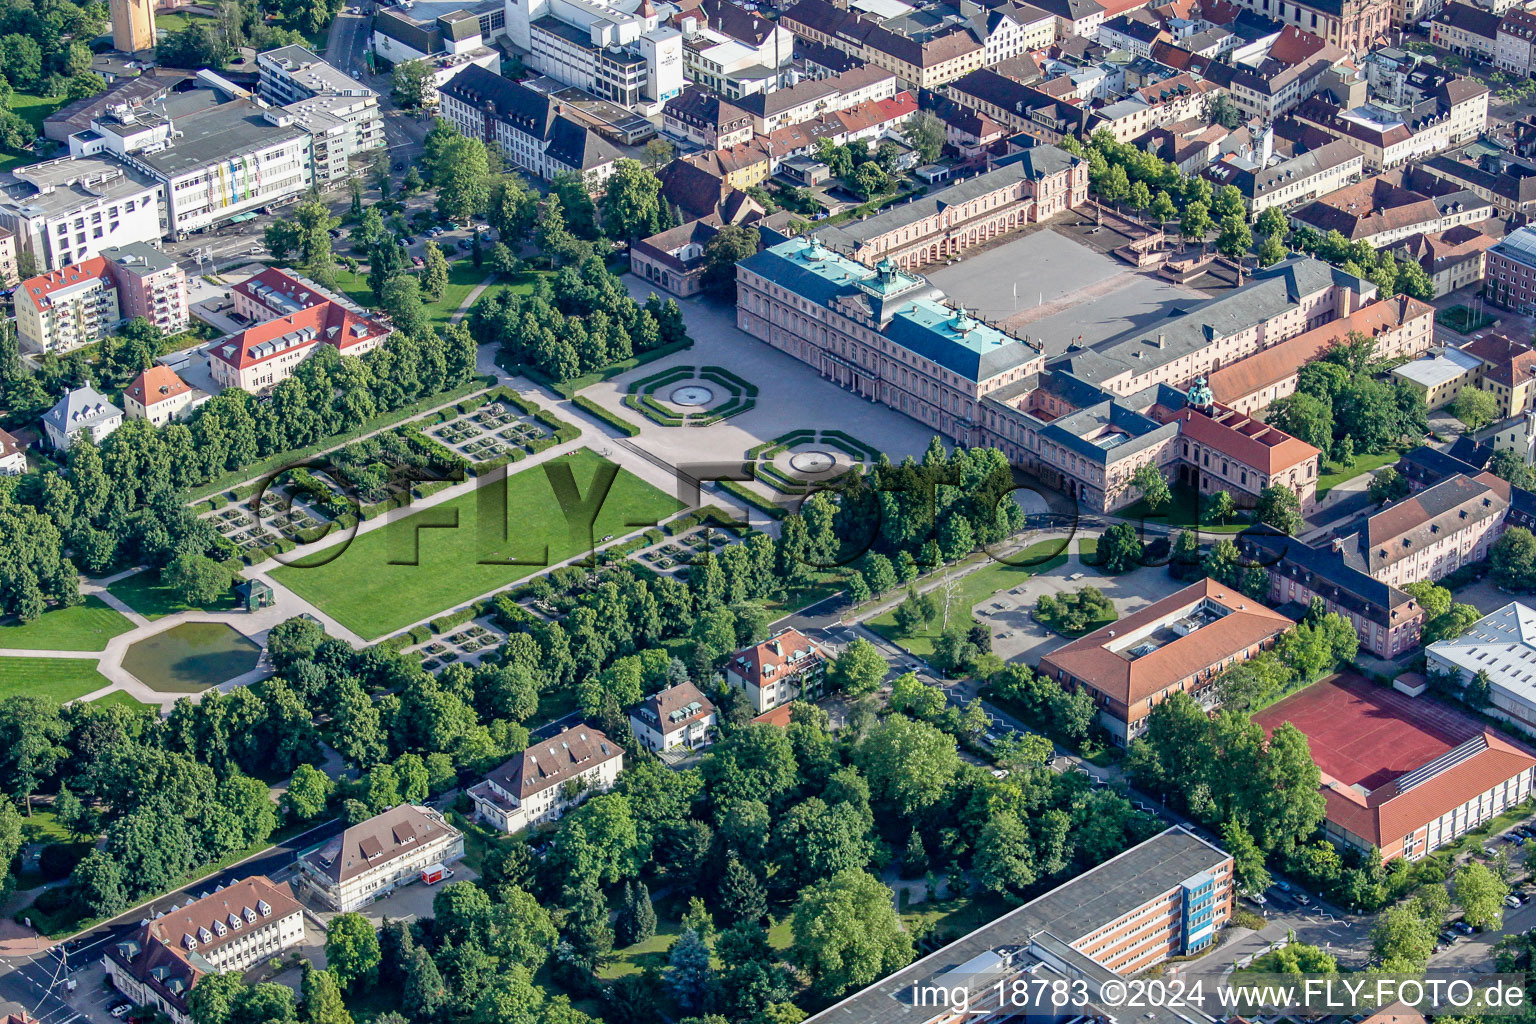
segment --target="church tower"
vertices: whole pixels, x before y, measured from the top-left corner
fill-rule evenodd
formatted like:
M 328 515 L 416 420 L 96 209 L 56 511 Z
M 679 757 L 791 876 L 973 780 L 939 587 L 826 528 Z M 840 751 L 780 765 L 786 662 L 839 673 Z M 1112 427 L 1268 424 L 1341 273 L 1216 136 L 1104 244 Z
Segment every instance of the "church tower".
M 154 0 L 110 0 L 110 10 L 114 49 L 131 54 L 152 49 L 156 46 L 156 29 L 154 21 Z

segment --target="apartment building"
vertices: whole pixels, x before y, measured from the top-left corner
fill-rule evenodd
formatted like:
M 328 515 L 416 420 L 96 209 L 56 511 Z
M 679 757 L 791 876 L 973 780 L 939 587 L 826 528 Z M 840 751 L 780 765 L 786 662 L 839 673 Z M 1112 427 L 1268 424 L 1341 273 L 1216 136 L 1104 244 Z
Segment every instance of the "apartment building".
M 646 748 L 659 753 L 678 749 L 699 750 L 712 742 L 717 721 L 715 705 L 691 682 L 683 682 L 651 695 L 631 709 L 628 714 L 630 727 L 637 741 Z
M 1268 650 L 1282 633 L 1296 625 L 1294 621 L 1229 586 L 1208 578 L 1043 656 L 1037 671 L 1065 687 L 1085 690 L 1093 697 L 1100 723 L 1122 748 L 1144 733 L 1151 708 L 1176 692 L 1186 693 L 1209 711 L 1220 705 L 1216 679 L 1228 667 Z
M 476 818 L 510 835 L 532 825 L 553 821 L 591 795 L 611 789 L 623 767 L 625 751 L 604 734 L 583 724 L 566 729 L 551 738 L 532 741 L 527 749 L 488 774 L 484 780 L 466 790 L 476 808 Z
M 23 281 L 14 296 L 18 340 L 23 351 L 34 353 L 63 353 L 96 341 L 115 330 L 125 320 L 141 317 L 170 335 L 186 328 L 188 321 L 185 275 L 177 263 L 160 251 L 140 242 L 104 250 L 104 255 Z
M 1487 301 L 1496 306 L 1526 315 L 1536 310 L 1536 227 L 1526 226 L 1518 229 L 1487 249 L 1483 294 Z
M 1203 115 L 1208 104 L 1224 91 L 1216 84 L 1182 73 L 1171 78 L 1135 90 L 1126 98 L 1109 104 L 1095 111 L 1089 121 L 1089 131 L 1106 130 L 1118 141 L 1124 143 L 1137 139 L 1158 127 Z
M 1034 86 L 1021 83 L 992 69 L 981 69 L 950 83 L 940 91 L 957 104 L 986 115 L 1009 130 L 1026 134 L 1041 144 L 1057 145 L 1067 136 L 1085 135 L 1090 112 L 1085 106 L 1069 103 Z
M 224 387 L 238 387 L 253 393 L 264 392 L 292 376 L 300 363 L 314 355 L 322 344 L 328 344 L 346 355 L 360 356 L 379 348 L 394 331 L 386 322 L 356 312 L 334 301 L 324 301 L 225 336 L 208 348 L 209 367 L 214 380 Z
M 480 0 L 470 3 L 458 3 L 451 0 L 415 0 L 409 7 L 404 4 L 377 10 L 373 15 L 371 40 L 373 51 L 394 64 L 410 61 L 422 61 L 430 73 L 425 85 L 424 104 L 436 105 L 438 89 L 468 66 L 478 66 L 496 75 L 501 72 L 501 49 L 494 43 L 507 34 L 508 9 L 503 0 Z
M 281 108 L 264 107 L 247 98 L 218 103 L 212 88 L 178 95 L 178 113 L 119 111 L 93 121 L 93 128 L 70 138 L 72 155 L 102 155 L 121 162 L 158 183 L 165 204 L 164 233 L 177 238 L 228 224 L 240 216 L 294 201 L 316 180 L 311 165 L 311 136 L 294 115 Z
M 1428 350 L 1433 343 L 1434 306 L 1403 295 L 1373 301 L 1344 316 L 1215 369 L 1207 380 L 1215 401 L 1246 414 L 1256 414 L 1269 407 L 1272 402 L 1295 393 L 1299 370 L 1357 332 L 1375 341 L 1374 356 L 1384 359 L 1415 358 Z
M 726 663 L 725 680 L 727 684 L 743 691 L 755 715 L 797 700 L 813 701 L 821 696 L 828 656 L 817 644 L 792 626 L 779 631 L 765 641 L 732 654 Z
M 747 112 L 732 104 L 718 93 L 696 86 L 690 86 L 678 96 L 668 101 L 663 110 L 663 126 L 666 134 L 712 149 L 728 147 L 749 141 L 754 133 L 752 117 Z
M 18 252 L 15 233 L 8 229 L 0 228 L 0 288 L 11 288 L 20 282 Z
M 584 176 L 594 189 L 611 174 L 620 153 L 595 132 L 565 114 L 560 102 L 477 66 L 468 66 L 439 91 L 438 114 L 465 135 L 498 145 L 510 166 L 536 177 L 550 180 L 565 172 Z
M 508 0 L 506 7 L 507 34 L 513 43 L 529 55 L 529 66 L 560 81 L 616 103 L 651 114 L 685 87 L 683 32 L 665 23 L 650 0 L 634 3 L 608 3 L 601 0 Z
M 350 161 L 388 147 L 376 92 L 344 74 L 302 46 L 291 45 L 260 53 L 257 58 L 262 98 L 289 111 L 312 136 L 312 160 L 318 180 L 330 181 L 345 178 Z
M 1487 128 L 1489 89 L 1474 79 L 1453 79 L 1436 89 L 1434 96 L 1410 107 L 1390 108 L 1373 102 L 1346 109 L 1320 96 L 1311 97 L 1297 107 L 1294 117 L 1303 125 L 1348 142 L 1363 154 L 1368 174 L 1397 167 L 1430 156 L 1452 146 L 1474 141 Z
M 105 248 L 158 239 L 167 232 L 163 188 L 152 176 L 104 157 L 63 157 L 14 169 L 10 183 L 0 183 L 0 225 L 13 234 L 18 254 L 26 253 L 40 270 L 54 271 L 99 257 Z
M 303 907 L 282 887 L 259 875 L 216 887 L 214 891 L 142 923 L 133 937 L 109 943 L 101 959 L 111 985 L 138 1006 L 163 1013 L 176 1024 L 191 1024 L 188 998 L 195 985 L 208 975 L 224 972 L 238 973 L 276 958 L 305 940 Z
M 904 89 L 934 89 L 987 65 L 986 20 L 979 27 L 966 18 L 940 18 L 938 25 L 924 26 L 906 21 L 899 31 L 885 26 L 880 20 L 862 12 L 839 7 L 826 0 L 803 0 L 781 15 L 781 23 L 801 39 L 833 47 L 894 74 Z M 997 52 L 1018 46 L 1027 30 L 1009 17 L 1005 34 L 1009 40 L 994 47 Z
M 1322 146 L 1266 167 L 1252 159 L 1230 154 L 1204 168 L 1200 173 L 1217 188 L 1232 184 L 1242 193 L 1251 216 L 1256 217 L 1268 208 L 1294 206 L 1336 191 L 1360 177 L 1364 166 L 1364 156 L 1346 141 L 1334 140 Z
M 338 836 L 298 855 L 298 883 L 303 891 L 332 911 L 345 912 L 357 910 L 400 887 L 426 877 L 440 876 L 443 867 L 464 856 L 464 835 L 447 823 L 440 812 L 430 807 L 402 804 L 348 828 Z
M 1453 228 L 1480 224 L 1490 219 L 1495 212 L 1493 206 L 1468 189 L 1431 196 L 1410 187 L 1406 175 L 1400 170 L 1370 177 L 1332 192 L 1291 212 L 1290 219 L 1296 227 L 1309 227 L 1324 236 L 1335 230 L 1350 242 L 1361 242 L 1374 248 L 1385 248 L 1414 235 L 1439 232 Z
M 772 91 L 781 84 L 780 73 L 790 65 L 795 53 L 794 35 L 776 21 L 725 0 L 706 0 L 671 15 L 670 24 L 682 33 L 684 72 L 689 81 L 731 99 L 755 93 Z
M 1430 39 L 1433 44 L 1459 56 L 1493 62 L 1498 54 L 1498 30 L 1503 16 L 1481 5 L 1452 1 L 1430 22 Z
M 183 418 L 210 396 L 186 383 L 170 367 L 157 364 L 136 377 L 123 392 L 124 409 L 127 419 L 144 419 L 158 427 Z
M 897 76 L 885 69 L 864 65 L 842 73 L 819 79 L 802 81 L 786 88 L 739 98 L 733 105 L 750 115 L 753 133 L 767 135 L 781 128 L 810 121 L 823 114 L 856 106 L 865 102 L 894 98 L 899 93 Z
M 107 273 L 117 288 L 119 309 L 123 321 L 142 318 L 168 335 L 184 331 L 190 322 L 185 272 L 174 258 L 145 243 L 132 243 L 103 250 Z
M 1485 279 L 1486 253 L 1499 240 L 1472 226 L 1457 226 L 1438 232 L 1410 235 L 1395 247 L 1399 257 L 1414 260 L 1431 277 L 1435 288 L 1434 298 L 1439 298 L 1468 285 L 1479 284 Z
M 1181 44 L 1153 43 L 1151 50 L 1152 58 L 1176 68 L 1196 74 L 1226 90 L 1234 103 L 1244 115 L 1272 121 L 1296 108 L 1316 91 L 1319 84 L 1335 65 L 1346 58 L 1343 52 L 1315 37 L 1287 29 L 1268 50 L 1260 50 L 1244 60 L 1231 61 L 1184 50 L 1194 41 L 1186 40 Z
M 1536 352 L 1528 341 L 1517 340 L 1501 333 L 1491 333 L 1475 339 L 1462 347 L 1461 351 L 1479 361 L 1469 383 L 1491 394 L 1499 404 L 1497 419 L 1502 420 L 1536 409 Z
M 1457 474 L 1397 502 L 1367 518 L 1360 532 L 1334 540 L 1346 563 L 1395 588 L 1423 580 L 1437 580 L 1465 566 L 1485 561 L 1494 542 L 1502 535 L 1511 504 L 1510 485 L 1490 473 Z

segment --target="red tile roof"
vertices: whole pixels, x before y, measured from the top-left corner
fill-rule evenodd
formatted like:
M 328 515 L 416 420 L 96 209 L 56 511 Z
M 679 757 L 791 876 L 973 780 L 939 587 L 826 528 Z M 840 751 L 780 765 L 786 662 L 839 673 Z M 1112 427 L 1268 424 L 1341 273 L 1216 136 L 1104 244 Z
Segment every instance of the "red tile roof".
M 21 291 L 39 309 L 46 307 L 48 295 L 56 291 L 95 278 L 107 277 L 107 260 L 103 257 L 96 257 L 80 263 L 67 265 L 59 270 L 27 279 L 21 286 Z
M 1501 334 L 1492 334 L 1475 340 L 1464 346 L 1462 350 L 1483 361 L 1487 366 L 1485 377 L 1511 388 L 1517 381 L 1524 383 L 1536 374 L 1536 352 L 1528 342 L 1518 341 Z
M 211 355 L 239 369 L 244 369 L 296 349 L 309 347 L 322 341 L 332 344 L 344 354 L 355 345 L 387 335 L 390 330 L 380 322 L 357 314 L 335 302 L 327 300 L 316 305 L 261 323 L 230 336 L 212 346 Z
M 1043 656 L 1040 663 L 1042 673 L 1060 669 L 1127 708 L 1159 693 L 1197 673 L 1272 638 L 1295 625 L 1294 621 L 1230 587 L 1207 578 L 1112 624 L 1087 635 Z M 1205 602 L 1226 610 L 1220 617 L 1184 635 L 1164 640 L 1156 649 L 1134 658 L 1126 651 L 1138 646 L 1131 638 L 1139 629 L 1155 636 L 1160 621 L 1185 617 Z
M 181 395 L 193 389 L 168 367 L 163 365 L 156 365 L 140 374 L 126 389 L 125 394 L 143 406 L 148 407 Z
M 765 677 L 772 682 L 785 670 L 791 674 L 825 659 L 823 650 L 797 629 L 790 627 L 775 634 L 767 641 L 733 654 L 727 664 L 731 671 L 760 687 Z
M 0 430 L 0 458 L 7 458 L 23 450 L 21 443 L 13 436 L 4 430 Z
M 1194 439 L 1244 465 L 1271 476 L 1318 458 L 1321 454 L 1315 447 L 1274 427 L 1217 404 L 1211 414 L 1186 407 L 1179 415 L 1182 435 Z

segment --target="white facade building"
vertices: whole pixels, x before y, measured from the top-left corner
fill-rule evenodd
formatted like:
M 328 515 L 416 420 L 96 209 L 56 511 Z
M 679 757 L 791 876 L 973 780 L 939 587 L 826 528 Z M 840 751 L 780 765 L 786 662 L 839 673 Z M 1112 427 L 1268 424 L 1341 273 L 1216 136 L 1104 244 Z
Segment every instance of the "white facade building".
M 388 147 L 376 92 L 344 74 L 303 47 L 291 45 L 258 54 L 261 98 L 290 112 L 312 136 L 312 158 L 316 180 L 329 181 L 346 177 L 349 159 Z
M 396 888 L 418 880 L 425 873 L 437 874 L 443 866 L 464 856 L 464 835 L 447 823 L 439 812 L 429 807 L 402 804 L 346 829 L 342 834 L 299 856 L 299 885 L 326 906 L 339 912 L 355 911 Z
M 124 423 L 123 413 L 105 396 L 88 385 L 69 392 L 43 416 L 43 423 L 49 443 L 56 451 L 66 451 L 79 436 L 86 435 L 97 445 Z
M 40 272 L 56 270 L 95 258 L 109 247 L 156 240 L 166 233 L 163 187 L 153 176 L 104 157 L 59 158 L 15 169 L 11 183 L 0 182 L 0 225 L 14 233 L 18 252 L 30 255 Z
M 1465 686 L 1480 672 L 1487 674 L 1490 711 L 1536 735 L 1536 609 L 1516 600 L 1481 618 L 1462 636 L 1433 643 L 1425 649 L 1427 670 L 1454 675 Z
M 658 753 L 678 749 L 697 750 L 711 743 L 717 720 L 716 706 L 691 682 L 683 682 L 651 695 L 631 709 L 628 716 L 631 729 L 640 745 Z
M 507 35 L 516 46 L 530 53 L 529 66 L 562 82 L 650 115 L 685 87 L 683 32 L 666 24 L 650 0 L 506 0 Z
M 25 473 L 27 468 L 27 462 L 24 450 L 16 438 L 0 429 L 0 475 L 19 475 Z
M 624 749 L 597 730 L 583 725 L 570 728 L 549 739 L 533 742 L 527 749 L 496 769 L 467 791 L 481 820 L 510 835 L 534 824 L 552 821 L 593 793 L 609 790 L 615 782 L 624 765 Z

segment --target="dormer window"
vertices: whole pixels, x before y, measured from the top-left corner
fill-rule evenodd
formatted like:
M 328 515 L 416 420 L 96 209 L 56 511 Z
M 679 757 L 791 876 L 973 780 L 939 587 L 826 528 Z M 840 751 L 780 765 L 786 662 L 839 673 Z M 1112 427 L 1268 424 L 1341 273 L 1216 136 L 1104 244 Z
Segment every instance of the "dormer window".
M 270 905 L 264 900 L 259 900 L 257 904 L 257 909 L 262 917 L 270 916 L 272 909 Z
M 246 922 L 255 922 L 257 918 L 256 912 L 251 907 L 245 907 L 243 910 L 243 915 Z
M 206 943 L 210 942 L 213 937 L 211 932 L 205 927 L 200 927 L 198 931 L 198 938 L 201 942 Z
M 198 944 L 197 940 L 192 934 L 184 934 L 183 939 L 183 946 L 190 951 L 196 951 Z
M 223 921 L 215 921 L 213 929 L 215 934 L 221 937 L 228 933 L 228 928 Z

